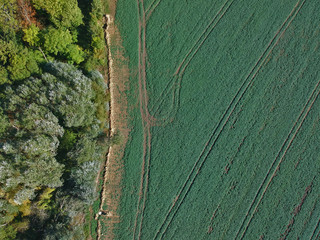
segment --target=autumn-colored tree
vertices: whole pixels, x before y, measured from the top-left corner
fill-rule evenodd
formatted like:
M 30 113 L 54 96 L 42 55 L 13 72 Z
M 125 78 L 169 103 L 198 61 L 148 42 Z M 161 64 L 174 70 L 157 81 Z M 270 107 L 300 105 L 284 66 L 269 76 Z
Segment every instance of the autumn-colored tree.
M 22 28 L 26 28 L 32 25 L 32 24 L 36 26 L 40 26 L 40 24 L 37 20 L 35 16 L 36 14 L 36 12 L 34 8 L 31 4 L 29 0 L 17 0 L 18 8 L 18 12 L 21 20 L 21 24 L 20 22 Z

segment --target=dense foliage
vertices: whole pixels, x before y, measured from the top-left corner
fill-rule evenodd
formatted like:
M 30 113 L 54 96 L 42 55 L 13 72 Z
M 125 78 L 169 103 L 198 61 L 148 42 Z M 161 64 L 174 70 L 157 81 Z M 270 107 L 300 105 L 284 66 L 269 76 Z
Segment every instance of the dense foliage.
M 92 87 L 93 82 L 106 90 L 102 77 L 97 71 L 90 74 L 91 78 L 86 77 L 83 73 L 72 66 L 64 63 L 49 63 L 44 66 L 43 74 L 38 77 L 31 77 L 14 86 L 7 86 L 3 92 L 0 107 L 0 119 L 1 123 L 0 136 L 0 200 L 1 224 L 7 226 L 0 229 L 1 239 L 7 239 L 13 230 L 23 230 L 30 224 L 34 229 L 28 230 L 39 234 L 39 230 L 55 215 L 72 218 L 74 214 L 79 214 L 85 205 L 92 203 L 95 192 L 94 181 L 101 158 L 106 149 L 106 145 L 99 144 L 104 138 L 100 127 L 101 123 L 96 117 L 97 109 L 94 100 L 96 95 Z M 78 202 L 77 210 L 68 209 L 69 205 L 64 201 Z M 44 234 L 50 236 L 53 232 L 47 232 L 44 227 Z M 33 226 L 33 222 L 37 222 L 38 226 Z M 21 222 L 25 223 L 22 229 Z M 56 198 L 52 202 L 52 196 Z M 19 223 L 16 227 L 15 223 Z
M 107 137 L 107 89 L 102 76 L 96 69 L 101 70 L 107 66 L 106 48 L 104 40 L 103 19 L 104 8 L 101 0 L 2 0 L 0 6 L 0 239 L 85 239 L 83 224 L 85 213 L 96 197 L 95 177 L 110 141 Z
M 38 66 L 47 61 L 59 60 L 78 65 L 89 71 L 102 68 L 103 64 L 107 64 L 107 60 L 105 50 L 103 24 L 103 6 L 100 0 L 85 1 L 79 0 L 79 4 L 76 0 L 53 0 L 49 1 L 37 0 L 4 0 L 0 7 L 0 84 L 9 83 L 27 78 L 33 74 L 41 73 L 41 68 Z

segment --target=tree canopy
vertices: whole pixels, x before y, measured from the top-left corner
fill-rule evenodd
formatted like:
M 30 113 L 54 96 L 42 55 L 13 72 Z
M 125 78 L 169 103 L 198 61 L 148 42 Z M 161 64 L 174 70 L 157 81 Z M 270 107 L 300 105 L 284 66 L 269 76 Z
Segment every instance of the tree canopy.
M 53 0 L 49 1 L 41 0 L 32 0 L 32 4 L 33 3 L 35 8 L 39 10 L 43 10 L 47 12 L 50 16 L 50 20 L 54 23 L 56 27 L 62 26 L 65 27 L 76 27 L 83 23 L 82 19 L 83 17 L 82 13 L 79 7 L 78 6 L 77 0 Z
M 81 221 L 76 224 L 74 219 L 83 219 L 81 215 L 97 195 L 94 190 L 94 182 L 100 162 L 103 158 L 110 142 L 106 135 L 108 118 L 106 86 L 100 73 L 92 70 L 106 68 L 108 64 L 104 38 L 102 0 L 81 1 L 77 0 L 2 0 L 0 4 L 0 227 L 0 240 L 17 239 L 85 239 Z
M 99 81 L 103 86 L 103 81 L 101 75 L 94 73 L 89 76 L 94 76 L 93 80 L 86 76 L 79 70 L 73 66 L 65 63 L 54 62 L 45 64 L 41 77 L 31 77 L 18 84 L 11 86 L 7 86 L 4 92 L 0 106 L 0 212 L 4 215 L 2 221 L 7 224 L 13 221 L 17 216 L 21 216 L 21 211 L 17 207 L 32 202 L 38 201 L 41 191 L 48 188 L 55 189 L 63 186 L 63 182 L 66 181 L 73 186 L 69 193 L 87 203 L 91 203 L 94 193 L 93 183 L 103 149 L 97 142 L 100 132 L 100 123 L 97 119 L 97 108 L 94 101 L 96 95 L 91 83 Z M 70 176 L 63 179 L 63 175 Z M 30 203 L 25 208 L 31 207 Z

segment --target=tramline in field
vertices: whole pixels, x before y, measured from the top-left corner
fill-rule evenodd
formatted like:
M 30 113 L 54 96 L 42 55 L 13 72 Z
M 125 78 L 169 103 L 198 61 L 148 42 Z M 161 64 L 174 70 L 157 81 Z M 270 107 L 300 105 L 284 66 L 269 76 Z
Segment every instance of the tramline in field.
M 131 69 L 129 99 L 131 131 L 124 157 L 123 193 L 120 208 L 121 220 L 115 233 L 118 239 L 297 239 L 317 239 L 320 233 L 319 214 L 319 174 L 320 166 L 318 146 L 320 125 L 319 105 L 320 83 L 319 39 L 320 27 L 319 6 L 313 1 L 303 0 L 265 1 L 228 0 L 223 2 L 217 1 L 117 0 L 117 22 L 121 33 Z

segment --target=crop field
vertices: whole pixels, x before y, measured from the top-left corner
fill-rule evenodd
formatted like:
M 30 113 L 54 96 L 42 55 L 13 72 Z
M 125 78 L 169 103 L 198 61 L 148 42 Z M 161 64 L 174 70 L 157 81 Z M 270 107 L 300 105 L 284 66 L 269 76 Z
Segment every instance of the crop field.
M 320 6 L 317 0 L 196 0 L 118 0 L 116 19 L 129 62 L 130 76 L 130 89 L 128 95 L 129 126 L 131 130 L 124 155 L 124 169 L 121 200 L 119 209 L 120 219 L 115 231 L 115 239 L 196 239 L 307 239 L 314 240 L 320 238 L 320 32 Z

